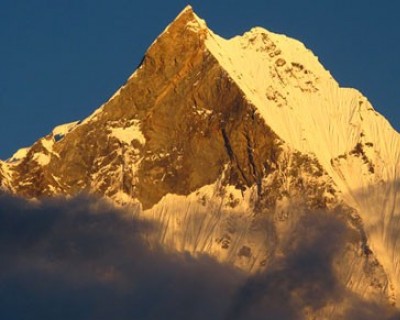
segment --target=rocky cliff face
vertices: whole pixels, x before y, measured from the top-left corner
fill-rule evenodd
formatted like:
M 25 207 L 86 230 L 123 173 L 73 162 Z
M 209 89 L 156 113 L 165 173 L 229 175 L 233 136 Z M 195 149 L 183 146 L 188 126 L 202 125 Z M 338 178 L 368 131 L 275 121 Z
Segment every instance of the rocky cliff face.
M 333 268 L 344 287 L 367 300 L 386 305 L 399 303 L 400 292 L 399 241 L 400 219 L 398 185 L 400 138 L 358 92 L 340 88 L 311 52 L 294 40 L 257 28 L 244 35 L 227 41 L 213 34 L 191 9 L 187 7 L 149 48 L 140 66 L 121 89 L 106 103 L 84 121 L 59 126 L 28 149 L 19 152 L 0 167 L 0 184 L 11 192 L 29 198 L 59 195 L 72 195 L 82 192 L 99 194 L 128 207 L 137 215 L 160 223 L 160 230 L 155 239 L 171 249 L 183 251 L 208 253 L 221 261 L 227 261 L 249 272 L 264 270 L 288 251 L 287 243 L 303 218 L 311 214 L 335 216 L 347 227 L 345 243 L 332 260 Z M 321 312 L 333 319 L 341 313 L 343 301 L 326 307 Z
M 0 191 L 4 191 L 11 190 L 11 182 L 12 180 L 10 171 L 8 169 L 8 165 L 5 163 L 1 161 L 0 162 Z
M 3 169 L 3 164 L 0 160 L 0 187 L 1 185 L 4 189 L 4 181 L 5 181 Z

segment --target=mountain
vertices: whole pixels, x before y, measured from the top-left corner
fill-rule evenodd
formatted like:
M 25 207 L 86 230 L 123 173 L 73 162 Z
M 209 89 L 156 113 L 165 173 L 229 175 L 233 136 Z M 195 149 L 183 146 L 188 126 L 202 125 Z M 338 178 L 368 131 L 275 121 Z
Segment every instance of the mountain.
M 104 104 L 85 120 L 59 126 L 28 148 L 20 150 L 11 158 L 0 164 L 0 184 L 4 191 L 31 199 L 61 195 L 73 196 L 83 191 L 104 196 L 119 205 L 128 207 L 136 216 L 160 223 L 159 232 L 150 240 L 162 243 L 166 248 L 193 253 L 205 253 L 254 274 L 273 267 L 294 248 L 301 250 L 293 236 L 306 238 L 313 223 L 307 218 L 315 215 L 339 220 L 347 228 L 339 248 L 326 243 L 327 253 L 323 258 L 349 293 L 378 305 L 400 307 L 400 136 L 357 90 L 340 87 L 314 54 L 298 41 L 257 27 L 242 35 L 226 40 L 213 33 L 189 6 L 179 15 L 151 45 L 138 68 L 121 88 Z M 314 311 L 314 316 L 337 320 L 350 303 L 343 299 L 329 302 Z M 330 239 L 330 229 L 342 233 L 333 223 L 331 228 L 322 223 L 326 236 L 322 242 Z

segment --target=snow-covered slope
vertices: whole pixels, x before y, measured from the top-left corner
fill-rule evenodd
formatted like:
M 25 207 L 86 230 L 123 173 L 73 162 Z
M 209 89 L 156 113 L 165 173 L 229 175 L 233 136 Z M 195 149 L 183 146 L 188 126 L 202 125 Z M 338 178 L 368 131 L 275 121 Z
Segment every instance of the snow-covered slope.
M 359 210 L 369 236 L 372 249 L 377 253 L 396 286 L 400 288 L 400 190 L 400 136 L 380 114 L 375 111 L 367 99 L 355 89 L 341 88 L 337 83 L 318 61 L 317 57 L 300 42 L 282 35 L 278 35 L 261 28 L 255 28 L 242 36 L 227 40 L 221 38 L 211 32 L 206 43 L 210 50 L 255 106 L 265 121 L 279 137 L 299 151 L 315 155 L 325 169 L 334 180 L 347 203 Z
M 324 168 L 333 179 L 347 204 L 359 210 L 369 237 L 372 250 L 376 252 L 384 265 L 399 293 L 400 283 L 400 190 L 400 136 L 380 114 L 375 111 L 367 99 L 355 89 L 341 88 L 331 75 L 319 62 L 317 57 L 299 41 L 257 27 L 244 34 L 228 40 L 222 38 L 207 30 L 206 46 L 243 92 L 248 100 L 255 106 L 267 125 L 281 138 L 295 149 L 305 153 L 315 155 Z M 196 17 L 190 25 L 191 30 L 205 30 L 206 26 L 203 20 Z
M 155 239 L 171 249 L 193 252 L 204 252 L 252 273 L 267 268 L 273 259 L 286 254 L 283 245 L 301 218 L 309 212 L 327 212 L 341 217 L 353 234 L 336 261 L 337 272 L 343 285 L 362 297 L 378 303 L 400 303 L 400 188 L 400 136 L 357 90 L 341 88 L 312 52 L 300 42 L 258 27 L 240 36 L 227 40 L 215 35 L 188 6 L 151 45 L 140 66 L 121 88 L 104 104 L 85 120 L 59 126 L 32 146 L 18 152 L 4 164 L 0 163 L 0 177 L 3 187 L 29 198 L 62 194 L 71 195 L 84 191 L 100 194 L 120 204 L 132 207 L 139 216 L 156 221 L 161 227 Z

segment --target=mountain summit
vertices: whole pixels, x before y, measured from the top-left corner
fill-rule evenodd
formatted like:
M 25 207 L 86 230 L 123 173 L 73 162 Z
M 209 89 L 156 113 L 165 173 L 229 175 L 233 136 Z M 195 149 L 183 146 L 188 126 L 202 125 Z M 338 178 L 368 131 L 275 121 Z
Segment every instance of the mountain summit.
M 299 41 L 256 27 L 243 35 L 226 40 L 213 33 L 189 6 L 185 8 L 148 49 L 139 67 L 119 90 L 89 117 L 81 121 L 59 126 L 28 148 L 19 151 L 7 161 L 0 163 L 0 183 L 3 191 L 29 198 L 50 197 L 60 195 L 70 196 L 85 192 L 101 195 L 120 205 L 129 207 L 139 217 L 157 222 L 162 226 L 155 240 L 169 249 L 208 254 L 253 274 L 275 266 L 276 261 L 288 255 L 293 234 L 302 237 L 297 228 L 310 216 L 317 215 L 338 219 L 346 226 L 346 238 L 333 257 L 325 257 L 343 287 L 352 294 L 379 305 L 400 307 L 400 136 L 357 90 L 340 87 L 314 54 Z M 323 314 L 327 319 L 338 319 L 346 306 L 345 299 L 324 304 L 313 311 L 316 316 Z

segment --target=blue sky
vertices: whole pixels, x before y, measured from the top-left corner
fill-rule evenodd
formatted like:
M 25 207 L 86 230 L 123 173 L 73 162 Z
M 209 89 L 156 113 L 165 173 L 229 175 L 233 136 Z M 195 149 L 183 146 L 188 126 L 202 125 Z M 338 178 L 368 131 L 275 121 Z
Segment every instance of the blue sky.
M 0 158 L 5 159 L 20 147 L 29 145 L 59 124 L 84 118 L 104 102 L 124 83 L 140 61 L 146 49 L 166 26 L 189 2 L 183 1 L 83 0 L 0 0 L 0 68 L 1 74 L 0 97 Z M 320 60 L 342 86 L 355 87 L 367 96 L 377 110 L 387 118 L 396 129 L 400 131 L 400 18 L 400 2 L 389 0 L 380 1 L 358 0 L 271 1 L 265 0 L 229 1 L 210 1 L 190 1 L 196 11 L 216 33 L 226 37 L 240 34 L 254 26 L 262 26 L 272 31 L 286 34 L 302 41 L 319 56 Z

